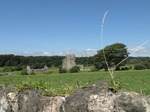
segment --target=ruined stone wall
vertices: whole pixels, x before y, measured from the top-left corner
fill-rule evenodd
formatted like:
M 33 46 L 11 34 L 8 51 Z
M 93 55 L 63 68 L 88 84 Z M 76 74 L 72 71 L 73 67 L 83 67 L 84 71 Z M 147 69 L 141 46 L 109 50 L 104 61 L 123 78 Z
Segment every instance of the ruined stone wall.
M 69 56 L 68 54 L 64 60 L 63 59 L 62 68 L 64 69 L 69 70 L 73 67 L 76 66 L 75 59 L 75 55 L 73 54 L 69 54 Z
M 28 74 L 35 72 L 36 73 L 43 72 L 47 72 L 48 70 L 48 68 L 45 64 L 44 68 L 40 69 L 31 69 L 30 66 L 26 66 L 28 67 L 26 69 Z

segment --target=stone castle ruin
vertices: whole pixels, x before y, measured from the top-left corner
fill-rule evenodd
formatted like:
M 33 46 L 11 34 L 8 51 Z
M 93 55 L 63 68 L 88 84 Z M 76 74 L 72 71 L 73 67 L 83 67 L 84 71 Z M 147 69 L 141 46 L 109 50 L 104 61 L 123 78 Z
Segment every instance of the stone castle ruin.
M 44 68 L 40 69 L 31 69 L 30 66 L 26 66 L 28 67 L 26 69 L 28 74 L 30 74 L 34 72 L 34 73 L 47 72 L 48 70 L 48 68 L 45 64 Z
M 85 70 L 83 65 L 76 65 L 75 60 L 75 55 L 73 54 L 69 54 L 65 56 L 67 57 L 63 60 L 62 67 L 62 68 L 67 70 L 67 71 L 71 69 L 71 68 L 75 66 L 79 67 L 80 71 L 84 71 Z
M 69 54 L 69 56 L 68 54 L 64 60 L 63 59 L 62 68 L 64 69 L 69 70 L 73 67 L 76 66 L 75 59 L 75 55 L 73 54 Z

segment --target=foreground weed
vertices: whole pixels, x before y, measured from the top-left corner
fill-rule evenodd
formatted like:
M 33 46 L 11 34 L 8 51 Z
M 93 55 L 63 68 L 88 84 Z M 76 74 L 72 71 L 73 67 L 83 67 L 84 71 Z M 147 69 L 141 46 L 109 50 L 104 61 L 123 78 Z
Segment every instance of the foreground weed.
M 80 83 L 82 82 L 77 80 L 76 83 L 76 87 L 77 89 L 80 88 L 87 86 L 89 83 L 88 82 L 83 85 Z
M 145 80 L 141 79 L 140 90 L 141 95 L 142 94 L 149 95 L 150 94 L 150 90 L 146 88 L 148 87 L 145 85 L 147 85 Z
M 22 91 L 34 88 L 44 90 L 49 88 L 50 87 L 50 83 L 49 83 L 45 81 L 44 82 L 42 81 L 33 82 L 29 81 L 23 81 L 22 83 L 15 85 L 15 90 L 22 90 Z
M 105 49 L 103 49 L 103 56 L 107 67 L 111 78 L 111 82 L 110 82 L 113 87 L 115 90 L 120 89 L 120 81 L 119 83 L 115 80 L 115 76 L 114 72 L 118 65 L 119 65 L 129 58 L 129 55 L 124 59 L 117 64 L 113 67 L 110 67 L 108 64 L 108 62 L 106 58 Z M 101 31 L 101 39 L 102 49 L 104 45 L 103 42 L 104 44 L 103 39 L 103 30 L 106 16 L 107 16 L 108 11 L 106 11 L 104 15 L 102 20 Z M 149 42 L 148 40 L 146 41 L 142 44 L 138 47 L 141 47 L 145 45 L 145 44 Z M 135 49 L 133 53 L 129 54 L 132 55 L 139 50 L 137 49 Z M 144 90 L 141 90 L 141 94 L 143 91 Z
M 88 84 L 89 83 L 87 83 L 83 85 L 81 85 L 81 84 L 77 79 L 74 81 L 69 85 L 67 84 L 68 83 L 64 84 L 56 89 L 53 89 L 52 84 L 50 82 L 42 81 L 32 81 L 32 80 L 28 78 L 28 80 L 26 81 L 21 82 L 23 83 L 17 84 L 15 86 L 15 90 L 21 90 L 19 91 L 23 92 L 27 90 L 34 89 L 32 88 L 39 90 L 41 90 L 39 91 L 43 94 L 41 95 L 50 96 L 54 96 L 63 95 L 70 94 L 74 93 L 75 90 L 84 86 Z

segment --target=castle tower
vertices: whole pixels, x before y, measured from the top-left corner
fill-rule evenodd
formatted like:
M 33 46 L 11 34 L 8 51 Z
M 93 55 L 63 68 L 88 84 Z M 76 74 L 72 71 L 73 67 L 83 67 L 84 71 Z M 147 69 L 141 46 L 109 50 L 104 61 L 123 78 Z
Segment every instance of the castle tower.
M 66 55 L 66 57 L 63 61 L 62 68 L 68 70 L 69 70 L 73 67 L 76 66 L 75 59 L 75 55 L 73 54 L 70 54 Z

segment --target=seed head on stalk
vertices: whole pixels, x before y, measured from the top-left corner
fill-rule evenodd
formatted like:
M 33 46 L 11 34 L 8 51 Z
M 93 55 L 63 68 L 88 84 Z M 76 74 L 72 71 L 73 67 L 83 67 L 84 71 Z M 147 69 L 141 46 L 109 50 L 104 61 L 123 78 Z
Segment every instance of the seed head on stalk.
M 107 10 L 104 15 L 102 20 L 101 33 L 101 42 L 103 50 L 103 54 L 105 62 L 107 67 L 112 80 L 114 86 L 114 88 L 116 84 L 115 83 L 113 71 L 115 70 L 111 70 L 109 66 L 106 58 L 105 51 L 103 47 L 104 47 L 103 36 L 103 31 L 106 15 L 107 17 L 108 10 Z
M 136 51 L 137 53 L 137 50 L 135 50 L 129 55 L 124 59 L 117 64 L 113 67 L 109 67 L 105 52 L 103 38 L 103 32 L 105 20 L 106 16 L 107 16 L 108 10 L 107 10 L 104 15 L 102 20 L 101 31 L 101 43 L 102 47 L 103 55 L 105 62 L 106 65 L 108 70 L 111 77 L 112 82 L 114 87 L 117 88 L 118 85 L 116 84 L 115 79 L 114 71 L 118 65 L 119 65 L 129 58 L 129 56 L 133 55 Z M 139 46 L 141 47 L 148 43 L 150 41 L 146 41 Z

